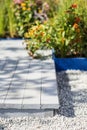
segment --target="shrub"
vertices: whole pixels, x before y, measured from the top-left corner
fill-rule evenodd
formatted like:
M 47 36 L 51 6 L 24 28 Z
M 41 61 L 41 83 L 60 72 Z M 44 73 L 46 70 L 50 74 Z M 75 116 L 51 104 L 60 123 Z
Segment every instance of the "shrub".
M 86 38 L 87 32 L 87 6 L 85 5 L 85 1 L 82 1 L 82 3 L 78 0 L 78 4 L 75 3 L 70 5 L 69 3 L 62 4 L 60 5 L 60 9 L 58 15 L 56 15 L 49 23 L 48 21 L 45 25 L 44 23 L 40 25 L 41 24 L 36 25 L 32 27 L 31 28 L 25 35 L 25 37 L 30 39 L 32 40 L 28 40 L 27 44 L 28 48 L 32 51 L 33 54 L 37 49 L 42 48 L 40 49 L 47 48 L 54 48 L 55 52 L 55 55 L 58 57 L 87 57 L 87 52 L 86 54 L 87 46 L 87 36 Z M 68 5 L 68 9 L 67 7 Z
M 56 32 L 56 36 L 57 40 L 55 40 L 55 35 L 51 36 L 54 38 L 52 38 L 54 43 L 53 47 L 57 56 L 64 57 L 70 57 L 85 56 L 85 57 L 87 56 L 86 52 L 87 48 L 87 36 L 86 38 L 87 30 L 87 7 L 85 6 L 85 2 L 84 0 L 82 6 L 81 3 L 77 4 L 75 3 L 69 6 L 67 10 L 66 9 L 60 17 L 58 15 L 56 19 L 58 21 L 55 24 L 55 26 L 52 31 L 52 34 L 54 34 L 54 30 Z M 84 9 L 83 7 L 84 4 Z
M 51 48 L 50 41 L 50 30 L 51 32 L 49 24 L 48 25 L 46 20 L 44 23 L 38 23 L 30 28 L 28 31 L 28 32 L 25 33 L 25 38 L 27 38 L 25 41 L 27 45 L 27 49 L 33 54 L 34 54 L 36 50 L 41 49 L 46 49 Z

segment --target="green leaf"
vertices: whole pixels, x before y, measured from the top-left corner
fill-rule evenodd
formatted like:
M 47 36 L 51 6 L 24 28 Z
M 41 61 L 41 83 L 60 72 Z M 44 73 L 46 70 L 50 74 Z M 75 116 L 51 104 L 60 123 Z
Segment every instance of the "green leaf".
M 69 44 L 70 40 L 68 39 L 66 39 L 65 44 L 67 47 Z
M 62 32 L 62 37 L 65 37 L 65 31 Z

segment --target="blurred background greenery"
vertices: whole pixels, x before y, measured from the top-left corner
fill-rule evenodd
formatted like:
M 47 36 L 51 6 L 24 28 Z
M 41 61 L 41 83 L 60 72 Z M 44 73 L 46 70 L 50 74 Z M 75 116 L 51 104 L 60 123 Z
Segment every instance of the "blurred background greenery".
M 55 0 L 56 1 L 52 0 L 43 0 L 45 1 L 41 0 L 21 0 L 23 1 L 21 2 L 26 4 L 26 8 L 24 8 L 24 5 L 18 4 L 14 4 L 14 1 L 18 1 L 16 0 L 0 0 L 0 10 L 1 8 L 0 13 L 0 38 L 4 38 L 11 37 L 11 38 L 18 37 L 23 37 L 25 32 L 27 31 L 27 27 L 29 30 L 29 27 L 33 25 L 36 21 L 33 17 L 34 9 L 39 8 L 39 6 L 35 5 L 36 3 L 36 1 L 43 1 L 41 2 L 45 3 L 47 2 L 49 6 L 49 12 L 48 10 L 47 15 L 50 21 L 54 21 L 52 20 L 56 18 L 55 17 L 59 15 L 59 16 L 63 16 L 61 15 L 62 13 L 65 9 L 65 8 L 69 7 L 70 4 L 74 2 L 82 3 L 82 8 L 84 8 L 83 1 L 83 0 Z M 87 0 L 84 0 L 85 4 L 86 7 L 87 5 Z M 29 2 L 29 6 L 32 8 L 29 9 L 28 4 Z M 30 4 L 31 5 L 33 4 L 35 6 L 31 7 Z M 62 9 L 61 7 L 62 4 Z

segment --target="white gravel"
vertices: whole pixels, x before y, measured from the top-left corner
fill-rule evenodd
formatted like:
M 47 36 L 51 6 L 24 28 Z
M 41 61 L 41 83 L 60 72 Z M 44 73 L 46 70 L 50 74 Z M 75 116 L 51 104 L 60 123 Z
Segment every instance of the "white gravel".
M 0 130 L 87 130 L 87 73 L 86 71 L 82 71 L 76 70 L 78 71 L 71 70 L 67 70 L 69 71 L 65 71 L 57 73 L 57 79 L 58 83 L 59 95 L 60 106 L 59 111 L 57 115 L 53 117 L 41 117 L 37 115 L 35 116 L 30 116 L 30 114 L 26 114 L 18 116 L 15 116 L 15 114 L 11 115 L 13 116 L 8 116 L 4 115 L 7 113 L 1 113 L 0 122 Z

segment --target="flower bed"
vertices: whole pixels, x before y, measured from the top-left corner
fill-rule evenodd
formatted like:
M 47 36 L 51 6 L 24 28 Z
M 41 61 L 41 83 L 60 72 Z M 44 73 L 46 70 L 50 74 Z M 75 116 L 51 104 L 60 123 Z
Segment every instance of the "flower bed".
M 50 21 L 44 21 L 47 23 L 38 23 L 37 21 L 36 25 L 32 26 L 25 34 L 25 38 L 30 39 L 34 42 L 33 43 L 28 40 L 26 41 L 28 49 L 32 51 L 32 53 L 39 49 L 49 48 L 49 49 L 53 48 L 55 51 L 55 56 L 59 58 L 59 57 L 63 58 L 76 57 L 87 57 L 87 21 L 87 6 L 85 6 L 85 1 L 82 2 L 82 3 L 78 0 L 79 2 L 78 4 L 74 3 L 75 4 L 71 4 L 67 7 L 65 3 L 64 7 L 60 5 L 59 13 Z
M 56 19 L 60 21 L 56 24 L 58 27 L 58 29 L 55 29 L 58 37 L 54 47 L 55 53 L 53 58 L 55 63 L 56 71 L 73 70 L 83 70 L 87 71 L 87 39 L 86 34 L 87 36 L 87 22 L 86 20 L 87 16 L 86 7 L 84 2 L 84 0 L 82 4 L 82 2 L 78 4 L 75 3 L 71 5 L 64 11 L 63 10 L 62 18 L 61 16 Z

